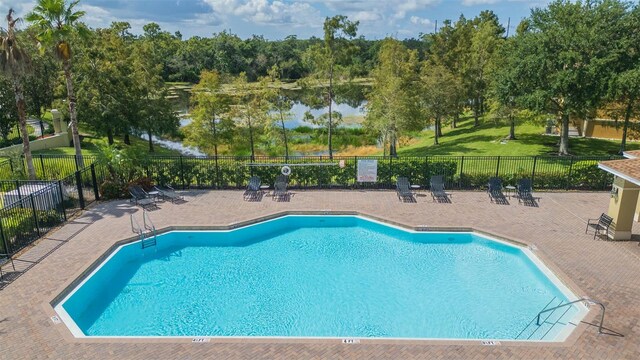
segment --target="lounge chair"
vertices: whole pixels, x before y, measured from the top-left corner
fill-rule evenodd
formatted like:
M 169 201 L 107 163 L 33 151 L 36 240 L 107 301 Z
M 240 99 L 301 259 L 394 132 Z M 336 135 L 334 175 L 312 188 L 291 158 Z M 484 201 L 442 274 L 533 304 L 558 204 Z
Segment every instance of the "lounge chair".
M 491 202 L 495 202 L 497 204 L 508 204 L 506 197 L 503 192 L 502 180 L 497 177 L 493 177 L 489 179 L 488 188 L 488 192 Z
M 12 266 L 14 271 L 15 271 L 15 265 L 11 256 L 7 254 L 0 254 L 0 281 L 3 281 L 3 277 L 4 277 L 2 269 L 2 265 L 3 266 L 8 263 L 11 263 Z
M 153 207 L 157 207 L 156 199 L 150 196 L 141 186 L 137 185 L 129 186 L 129 191 L 135 204 L 140 206 L 144 209 Z
M 608 237 L 609 229 L 613 223 L 613 218 L 604 213 L 597 219 L 588 219 L 587 226 L 585 231 L 585 235 L 588 231 L 590 227 L 594 229 L 594 239 L 599 235 L 603 234 Z
M 260 198 L 261 192 L 260 185 L 261 187 L 261 181 L 259 177 L 257 176 L 252 176 L 249 180 L 248 186 L 243 195 L 244 200 L 257 200 Z
M 287 185 L 286 181 L 279 180 L 281 181 L 276 180 L 274 184 L 274 189 L 272 199 L 273 200 L 282 201 L 280 200 L 288 201 L 290 197 L 290 195 L 287 189 Z
M 175 191 L 170 185 L 166 185 L 161 187 L 155 186 L 154 185 L 153 190 L 157 192 L 159 196 L 166 200 L 170 200 L 172 203 L 176 201 L 183 200 L 184 200 L 184 196 L 181 195 L 175 192 Z
M 444 182 L 444 176 L 440 175 L 436 175 L 431 177 L 430 182 L 430 191 L 433 201 L 444 202 L 451 202 L 449 198 L 450 194 L 445 191 Z
M 532 191 L 532 183 L 530 179 L 523 178 L 518 181 L 517 188 L 516 190 L 519 203 L 523 203 L 526 205 L 528 204 L 537 206 L 536 203 L 537 198 L 533 196 Z
M 400 201 L 405 202 L 407 199 L 410 202 L 415 202 L 415 199 L 413 193 L 410 188 L 410 183 L 407 177 L 397 177 L 396 188 L 397 195 Z

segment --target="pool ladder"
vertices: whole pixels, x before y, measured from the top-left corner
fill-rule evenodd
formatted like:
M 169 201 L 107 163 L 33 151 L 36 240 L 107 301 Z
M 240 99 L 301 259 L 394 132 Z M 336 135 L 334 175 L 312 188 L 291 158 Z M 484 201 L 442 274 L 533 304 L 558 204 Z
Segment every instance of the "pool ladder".
M 562 324 L 561 320 L 574 304 L 583 302 L 589 305 L 593 304 L 601 306 L 601 315 L 598 330 L 598 334 L 609 334 L 604 332 L 603 331 L 603 327 L 606 307 L 601 302 L 588 298 L 581 298 L 577 300 L 565 303 L 561 300 L 556 306 L 548 307 L 558 298 L 554 297 L 525 327 L 516 337 L 515 339 L 524 339 L 525 335 L 527 340 L 532 339 L 533 335 L 537 333 L 541 328 L 544 333 L 540 336 L 539 340 L 542 340 L 558 323 Z M 554 316 L 555 310 L 566 308 L 554 321 L 547 321 Z M 548 313 L 545 318 L 541 320 L 543 315 Z M 544 329 L 545 325 L 550 325 L 546 330 Z M 533 332 L 526 331 L 533 328 Z M 530 332 L 528 336 L 526 332 Z M 623 335 L 615 333 L 617 335 Z
M 132 231 L 138 235 L 143 250 L 144 249 L 153 246 L 157 245 L 157 232 L 155 226 L 151 220 L 146 210 L 143 210 L 143 226 L 140 226 L 139 222 L 135 219 L 133 214 L 130 215 L 131 227 Z

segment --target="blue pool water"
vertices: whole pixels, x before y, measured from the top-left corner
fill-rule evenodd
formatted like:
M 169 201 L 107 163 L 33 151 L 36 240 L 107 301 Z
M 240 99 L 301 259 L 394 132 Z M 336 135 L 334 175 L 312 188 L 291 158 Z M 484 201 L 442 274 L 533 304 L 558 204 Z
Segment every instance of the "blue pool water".
M 520 248 L 469 233 L 428 233 L 412 232 L 351 216 L 288 216 L 232 231 L 171 232 L 158 236 L 157 247 L 142 249 L 139 242 L 123 246 L 56 308 L 67 320 L 75 323 L 76 336 L 258 336 L 517 339 L 552 340 L 583 312 L 578 305 L 555 313 L 548 318 L 546 327 L 537 328 L 529 323 L 540 310 L 568 301 L 568 291 L 561 291 Z

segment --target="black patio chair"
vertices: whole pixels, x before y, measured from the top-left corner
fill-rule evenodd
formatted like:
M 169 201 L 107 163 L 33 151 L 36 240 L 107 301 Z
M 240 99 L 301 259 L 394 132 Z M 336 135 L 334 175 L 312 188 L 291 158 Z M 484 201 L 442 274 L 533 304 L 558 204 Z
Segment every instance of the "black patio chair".
M 526 205 L 537 206 L 536 202 L 539 198 L 533 196 L 532 191 L 532 183 L 530 179 L 524 178 L 518 181 L 517 188 L 516 190 L 519 203 L 523 203 Z
M 261 181 L 259 177 L 257 176 L 252 176 L 249 180 L 248 185 L 243 195 L 244 200 L 252 200 L 254 201 L 259 199 L 261 195 L 261 191 L 260 187 L 261 185 Z
M 276 180 L 274 184 L 274 189 L 272 197 L 272 200 L 283 201 L 289 201 L 290 199 L 290 194 L 287 188 L 287 182 L 285 181 L 279 180 L 281 181 Z
M 446 192 L 444 182 L 444 176 L 440 175 L 433 175 L 430 180 L 430 191 L 433 201 L 435 201 L 447 203 L 451 202 L 449 198 L 451 194 Z
M 15 265 L 11 256 L 7 254 L 0 254 L 0 281 L 4 281 L 4 274 L 2 268 L 2 267 L 8 263 L 11 263 L 11 265 L 14 271 L 16 271 L 15 266 Z
M 159 196 L 166 200 L 168 200 L 172 202 L 173 203 L 177 201 L 184 201 L 184 196 L 179 194 L 175 191 L 175 189 L 168 185 L 165 185 L 161 187 L 155 186 L 154 185 L 153 190 L 157 192 Z
M 129 186 L 129 191 L 132 197 L 132 201 L 137 205 L 141 206 L 144 209 L 148 209 L 152 208 L 157 207 L 156 199 L 147 193 L 141 186 L 137 185 Z
M 594 239 L 599 235 L 603 234 L 607 237 L 609 233 L 609 229 L 613 224 L 613 218 L 604 213 L 602 213 L 599 218 L 595 219 L 588 219 L 587 226 L 584 234 L 588 233 L 589 228 L 594 228 Z
M 407 201 L 412 202 L 416 202 L 414 195 L 410 188 L 410 183 L 407 177 L 398 177 L 396 183 L 396 190 L 399 200 L 403 202 Z
M 491 202 L 495 202 L 497 204 L 509 204 L 503 191 L 502 180 L 497 177 L 493 177 L 489 179 L 488 188 L 487 192 L 488 192 Z

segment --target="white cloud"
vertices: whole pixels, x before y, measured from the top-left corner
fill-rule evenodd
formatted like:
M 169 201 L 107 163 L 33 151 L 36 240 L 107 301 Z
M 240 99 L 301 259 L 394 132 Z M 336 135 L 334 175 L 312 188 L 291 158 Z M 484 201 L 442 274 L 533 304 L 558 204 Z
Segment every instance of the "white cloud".
M 292 25 L 297 26 L 308 25 L 314 21 L 319 21 L 321 18 L 317 9 L 307 3 L 301 2 L 287 2 L 276 0 L 203 0 L 212 8 L 213 12 L 223 19 L 227 16 L 231 15 L 240 17 L 244 20 L 250 22 L 267 25 Z
M 381 20 L 382 18 L 381 14 L 375 11 L 358 11 L 349 16 L 349 19 L 353 21 L 368 22 Z
M 462 0 L 462 4 L 466 6 L 482 5 L 493 4 L 494 4 L 500 1 L 498 0 Z
M 430 25 L 432 24 L 431 20 L 427 19 L 428 18 L 423 18 L 416 16 L 412 16 L 410 17 L 410 21 L 412 24 L 419 25 Z

